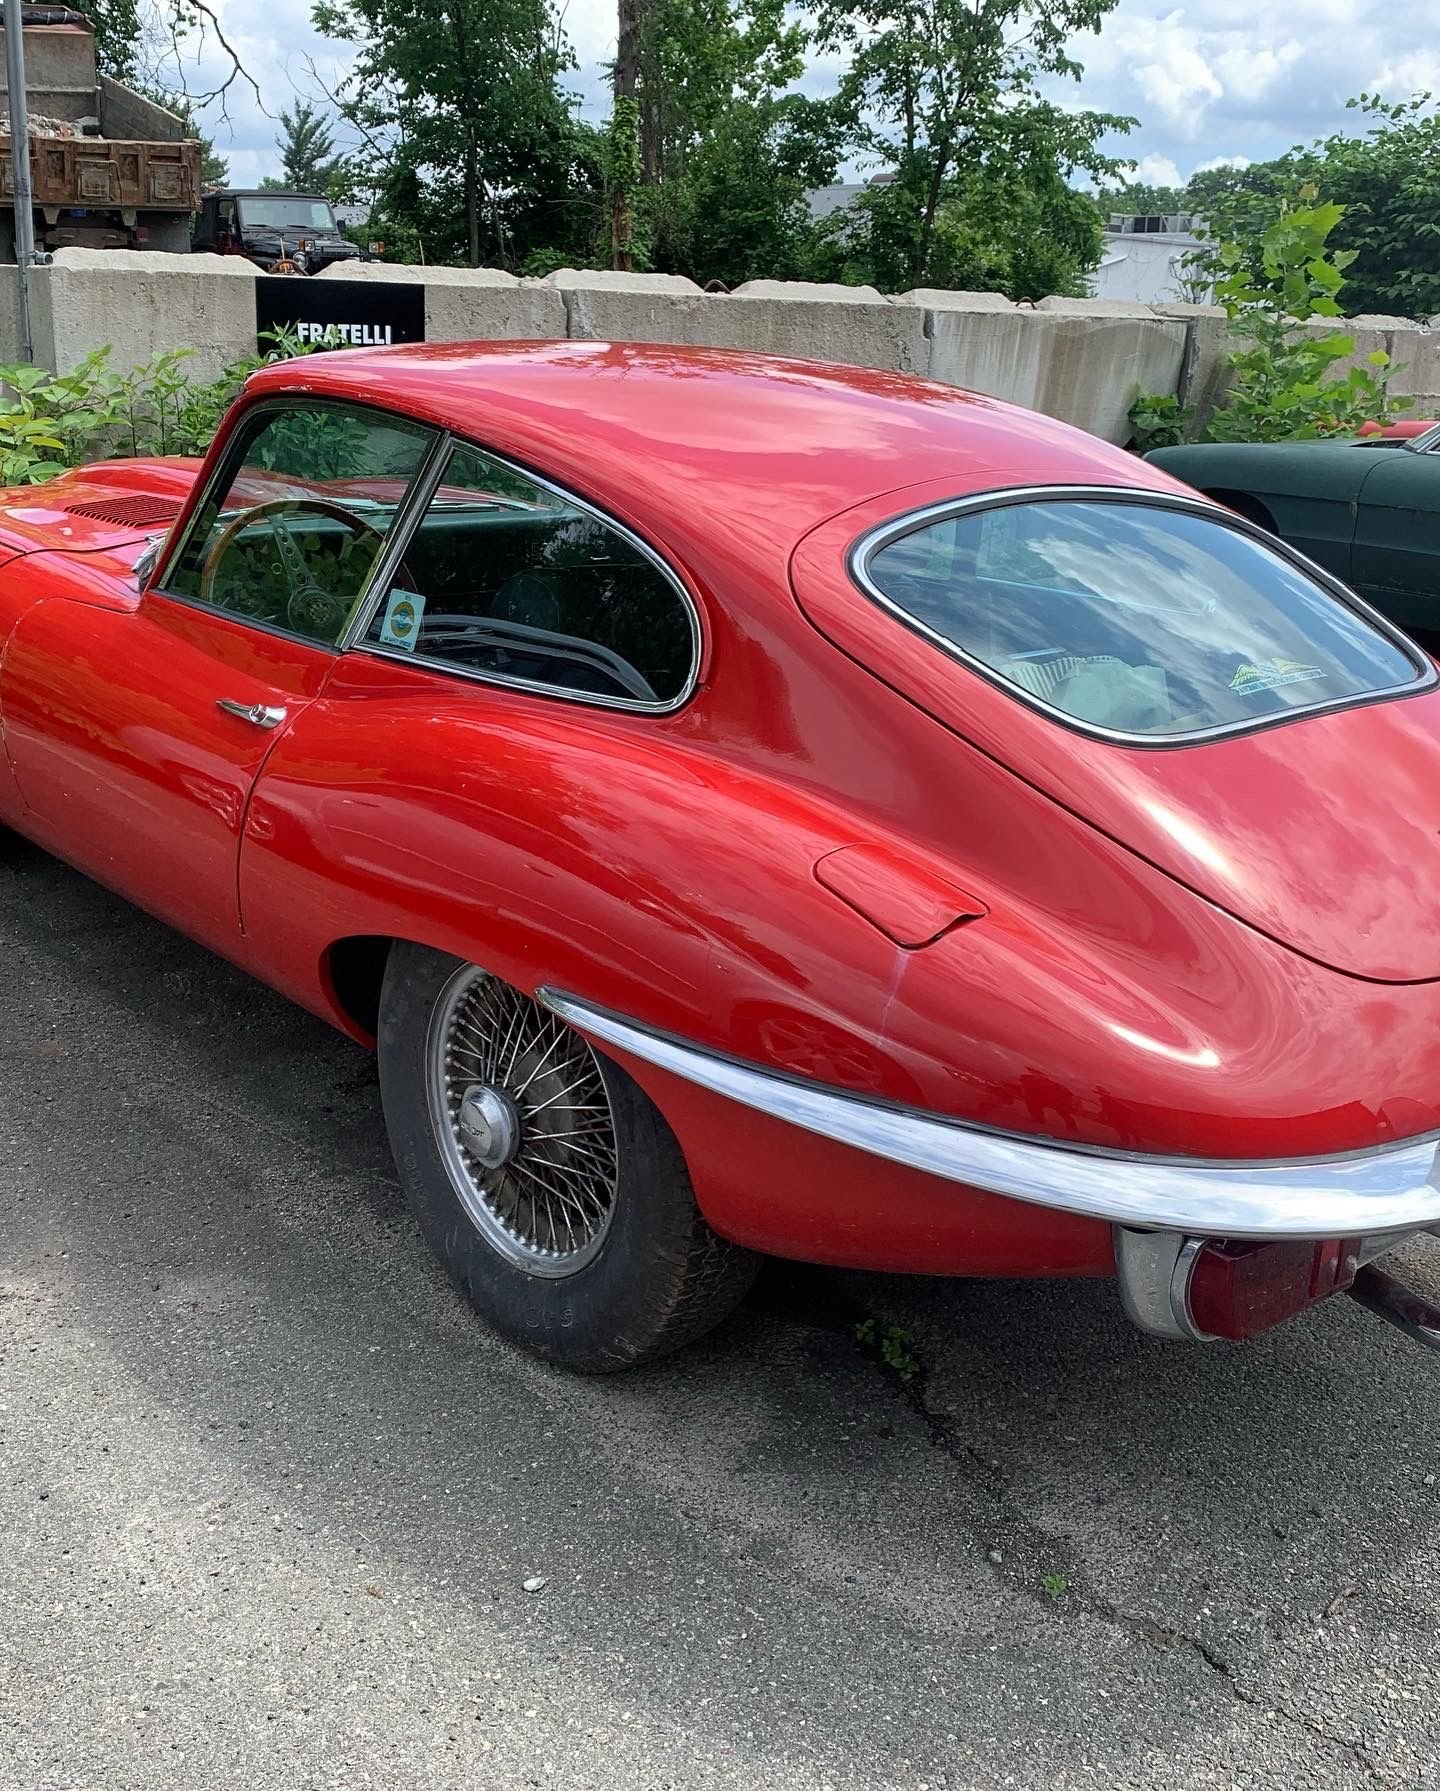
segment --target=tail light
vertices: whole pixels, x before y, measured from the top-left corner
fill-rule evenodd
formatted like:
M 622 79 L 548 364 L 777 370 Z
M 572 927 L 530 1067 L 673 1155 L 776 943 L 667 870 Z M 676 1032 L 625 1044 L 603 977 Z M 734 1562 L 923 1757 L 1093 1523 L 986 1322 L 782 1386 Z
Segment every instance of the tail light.
M 1193 1250 L 1184 1301 L 1195 1330 L 1208 1337 L 1235 1341 L 1255 1336 L 1337 1292 L 1350 1288 L 1362 1264 L 1364 1240 L 1350 1239 L 1315 1242 L 1205 1242 Z

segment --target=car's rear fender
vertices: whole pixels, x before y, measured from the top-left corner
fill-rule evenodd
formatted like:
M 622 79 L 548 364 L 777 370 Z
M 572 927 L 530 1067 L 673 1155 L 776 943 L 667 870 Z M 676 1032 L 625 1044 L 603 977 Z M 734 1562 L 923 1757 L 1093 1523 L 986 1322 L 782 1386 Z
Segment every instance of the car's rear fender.
M 944 788 L 955 815 L 993 819 L 956 830 L 947 857 L 938 841 L 806 785 L 716 753 L 695 737 L 699 717 L 625 717 L 461 683 L 356 655 L 278 743 L 251 803 L 239 874 L 247 953 L 256 971 L 353 1032 L 356 1010 L 340 1005 L 331 954 L 338 940 L 403 938 L 473 960 L 529 993 L 549 986 L 698 1045 L 777 1071 L 955 1119 L 1131 1151 L 1248 1159 L 1361 1149 L 1440 1127 L 1440 985 L 1369 984 L 1310 964 L 1191 894 L 927 719 L 893 774 Z M 957 920 L 930 945 L 907 948 L 814 874 L 822 858 L 860 840 L 879 844 L 983 897 L 984 918 Z

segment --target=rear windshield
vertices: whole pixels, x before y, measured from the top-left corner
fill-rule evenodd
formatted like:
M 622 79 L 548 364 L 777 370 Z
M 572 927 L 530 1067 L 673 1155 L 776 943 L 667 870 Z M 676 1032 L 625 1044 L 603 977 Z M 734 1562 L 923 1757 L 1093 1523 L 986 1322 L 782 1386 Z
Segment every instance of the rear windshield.
M 1286 559 L 1257 540 L 1202 514 L 1144 504 L 1060 498 L 998 505 L 884 532 L 859 558 L 862 581 L 892 608 L 1036 702 L 1101 732 L 1166 738 L 1250 725 L 1270 718 L 1405 687 L 1417 681 L 1419 666 L 1393 641 Z

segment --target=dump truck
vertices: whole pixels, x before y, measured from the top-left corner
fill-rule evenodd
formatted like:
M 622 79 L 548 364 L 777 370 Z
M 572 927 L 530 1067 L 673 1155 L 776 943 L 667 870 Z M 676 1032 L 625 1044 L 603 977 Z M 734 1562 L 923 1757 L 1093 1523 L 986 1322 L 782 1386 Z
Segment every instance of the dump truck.
M 36 249 L 46 253 L 65 246 L 150 249 L 181 253 L 190 249 L 190 220 L 201 204 L 201 144 L 187 137 L 180 117 L 98 70 L 93 28 L 85 14 L 67 6 L 25 5 L 22 12 Z M 15 261 L 14 191 L 3 29 L 0 25 L 0 261 Z

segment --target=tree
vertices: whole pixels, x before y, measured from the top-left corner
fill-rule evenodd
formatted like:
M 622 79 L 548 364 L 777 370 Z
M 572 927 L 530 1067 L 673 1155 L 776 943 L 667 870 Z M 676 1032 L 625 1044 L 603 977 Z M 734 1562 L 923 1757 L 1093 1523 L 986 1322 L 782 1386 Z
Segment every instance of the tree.
M 381 213 L 435 231 L 443 255 L 462 251 L 474 267 L 488 254 L 507 262 L 524 258 L 526 225 L 561 201 L 583 143 L 557 83 L 571 62 L 550 0 L 317 0 L 313 14 L 318 29 L 357 46 L 357 55 L 340 95 L 342 114 L 385 165 L 381 186 Z M 460 207 L 453 201 L 455 170 L 459 169 Z
M 1102 218 L 1092 198 L 1071 188 L 1062 174 L 1053 144 L 1047 141 L 1047 115 L 1041 111 L 1029 120 L 1029 154 L 1021 138 L 1007 151 L 948 178 L 937 208 L 922 283 L 944 289 L 998 291 L 1020 302 L 1052 295 L 1085 296 L 1088 275 L 1099 263 L 1103 236 Z M 875 285 L 889 292 L 913 287 L 916 219 L 923 195 L 899 179 L 868 188 L 852 207 L 830 215 L 817 228 L 808 268 L 811 277 Z
M 1103 216 L 1114 214 L 1145 216 L 1177 214 L 1186 210 L 1185 189 L 1123 180 L 1117 185 L 1101 189 L 1097 196 L 1097 203 Z
M 1341 131 L 1269 162 L 1242 169 L 1213 169 L 1192 179 L 1187 202 L 1204 217 L 1211 240 L 1256 242 L 1310 184 L 1345 209 L 1333 233 L 1337 248 L 1355 255 L 1346 277 L 1345 304 L 1350 314 L 1379 313 L 1426 319 L 1440 311 L 1440 118 L 1427 92 L 1393 105 L 1374 95 L 1362 95 L 1347 104 L 1370 123 L 1363 136 Z
M 1345 218 L 1342 206 L 1319 202 L 1313 187 L 1304 187 L 1297 207 L 1286 206 L 1255 245 L 1223 244 L 1215 255 L 1221 273 L 1214 293 L 1239 344 L 1229 356 L 1234 376 L 1222 403 L 1205 428 L 1209 439 L 1219 441 L 1281 441 L 1353 434 L 1366 421 L 1387 421 L 1410 401 L 1390 398 L 1388 385 L 1394 370 L 1388 353 L 1377 348 L 1345 373 L 1337 368 L 1355 353 L 1355 337 L 1338 329 L 1323 332 L 1297 329 L 1295 324 L 1342 317 L 1339 297 L 1356 252 L 1332 248 L 1329 242 Z M 1164 421 L 1172 426 L 1184 420 L 1177 406 Z
M 194 132 L 201 146 L 201 177 L 203 186 L 207 188 L 228 186 L 230 182 L 229 161 L 218 152 L 212 138 L 202 132 Z
M 725 110 L 689 155 L 683 178 L 673 187 L 666 210 L 667 233 L 660 246 L 661 262 L 703 283 L 731 285 L 754 278 L 806 278 L 810 270 L 814 227 L 806 192 L 831 183 L 843 148 L 844 122 L 831 106 L 794 93 L 737 104 Z
M 981 196 L 998 189 L 1017 199 L 1027 179 L 1038 178 L 1044 188 L 1080 169 L 1099 180 L 1113 177 L 1119 164 L 1096 147 L 1103 132 L 1129 130 L 1133 119 L 1062 108 L 1040 97 L 1040 82 L 1082 74 L 1066 47 L 1077 33 L 1097 30 L 1115 0 L 820 0 L 819 43 L 850 61 L 840 91 L 857 122 L 858 141 L 895 170 L 886 193 L 871 204 L 876 284 L 919 286 L 943 280 L 945 218 L 965 217 Z
M 620 0 L 612 141 L 633 114 L 633 192 L 612 188 L 613 225 L 620 225 L 629 207 L 629 241 L 621 242 L 613 226 L 614 265 L 633 265 L 642 246 L 649 266 L 730 284 L 756 274 L 796 272 L 801 243 L 810 226 L 804 191 L 833 179 L 843 137 L 839 108 L 792 91 L 804 68 L 808 31 L 783 0 Z M 622 142 L 613 141 L 612 165 L 627 165 Z
M 88 0 L 82 9 L 90 20 L 94 31 L 97 62 L 101 71 L 119 80 L 129 80 L 136 75 L 138 51 L 142 34 L 142 24 L 138 0 Z
M 263 182 L 264 186 L 318 194 L 337 200 L 348 183 L 350 170 L 346 158 L 336 153 L 333 132 L 325 117 L 307 102 L 297 101 L 293 109 L 282 109 L 280 116 L 282 130 L 275 143 L 283 158 L 280 179 Z

